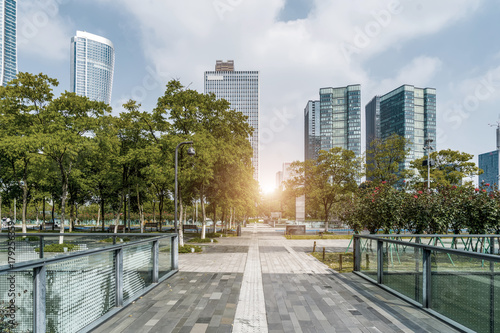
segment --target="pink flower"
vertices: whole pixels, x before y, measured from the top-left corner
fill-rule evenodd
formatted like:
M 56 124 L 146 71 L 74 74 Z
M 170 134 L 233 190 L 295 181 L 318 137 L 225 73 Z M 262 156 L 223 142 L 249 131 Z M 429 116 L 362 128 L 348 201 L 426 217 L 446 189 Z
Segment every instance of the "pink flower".
M 372 202 L 373 203 L 376 201 L 373 199 Z
M 484 188 L 482 191 L 483 193 L 487 192 Z
M 458 187 L 454 185 L 453 184 L 452 189 L 456 189 Z
M 386 181 L 382 181 L 382 184 L 386 184 L 387 182 Z
M 490 185 L 491 184 L 488 183 L 484 184 L 486 187 L 489 187 Z
M 406 180 L 403 180 L 403 183 L 406 183 Z
M 423 194 L 423 192 L 422 191 L 418 191 L 418 194 Z
M 476 187 L 475 192 L 479 192 L 480 191 L 478 187 L 477 189 Z
M 413 197 L 416 199 L 418 199 L 418 196 L 416 195 Z

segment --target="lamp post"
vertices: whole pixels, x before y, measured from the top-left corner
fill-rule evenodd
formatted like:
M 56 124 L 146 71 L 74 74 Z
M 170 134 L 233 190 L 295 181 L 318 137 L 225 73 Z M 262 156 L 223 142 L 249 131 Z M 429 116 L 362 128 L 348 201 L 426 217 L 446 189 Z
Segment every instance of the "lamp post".
M 174 205 L 174 229 L 175 233 L 178 233 L 177 214 L 177 209 L 178 187 L 178 156 L 178 151 L 179 147 L 186 144 L 191 144 L 192 146 L 193 142 L 192 141 L 188 141 L 186 142 L 182 142 L 178 144 L 175 150 L 175 184 Z M 195 155 L 195 151 L 193 147 L 191 146 L 188 150 L 187 152 L 189 156 L 193 156 Z
M 425 142 L 426 146 L 424 146 L 424 150 L 426 150 L 427 154 L 427 163 L 428 175 L 427 179 L 428 191 L 430 188 L 430 168 L 431 164 L 430 155 L 430 150 L 432 150 L 433 149 L 431 145 L 430 145 L 433 141 L 433 139 L 426 139 Z

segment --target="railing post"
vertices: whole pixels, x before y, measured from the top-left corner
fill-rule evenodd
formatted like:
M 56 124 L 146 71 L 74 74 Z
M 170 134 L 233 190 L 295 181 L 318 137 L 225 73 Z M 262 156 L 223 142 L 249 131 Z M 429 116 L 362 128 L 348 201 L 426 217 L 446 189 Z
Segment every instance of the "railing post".
M 430 308 L 431 304 L 431 295 L 432 291 L 431 282 L 431 251 L 425 248 L 423 250 L 423 295 L 422 306 L 425 308 Z
M 122 307 L 123 305 L 123 248 L 120 248 L 115 251 L 115 270 L 116 292 L 116 300 L 115 298 L 116 307 Z
M 159 240 L 157 240 L 153 242 L 153 249 L 152 247 L 153 253 L 153 271 L 152 282 L 154 283 L 158 283 L 159 277 Z
M 179 265 L 178 264 L 178 236 L 177 234 L 173 234 L 171 240 L 171 269 L 174 270 L 178 269 Z
M 33 268 L 34 279 L 33 282 L 33 333 L 46 333 L 46 267 L 44 266 Z
M 383 284 L 383 241 L 379 240 L 377 240 L 377 283 L 379 284 Z
M 360 247 L 361 240 L 359 236 L 358 235 L 354 235 L 354 246 L 353 244 L 354 252 L 354 271 L 358 271 L 358 273 L 361 269 L 361 245 Z

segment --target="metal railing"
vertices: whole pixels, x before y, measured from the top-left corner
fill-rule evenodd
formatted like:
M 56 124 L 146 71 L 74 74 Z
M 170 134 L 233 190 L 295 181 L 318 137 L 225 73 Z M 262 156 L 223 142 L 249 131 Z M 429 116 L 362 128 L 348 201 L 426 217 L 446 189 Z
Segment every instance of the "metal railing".
M 374 283 L 465 332 L 500 332 L 500 259 L 495 244 L 499 244 L 500 235 L 354 235 L 354 273 Z
M 58 253 L 47 253 L 48 245 L 58 243 L 60 235 L 56 234 L 16 234 L 15 249 L 6 249 L 6 234 L 0 234 L 0 265 L 0 302 L 0 310 L 7 311 L 18 324 L 12 332 L 87 332 L 101 324 L 129 304 L 178 271 L 178 249 L 177 234 L 157 235 L 137 234 L 65 234 L 64 239 L 68 252 Z M 5 253 L 10 264 L 19 255 L 19 260 L 8 266 L 5 261 Z

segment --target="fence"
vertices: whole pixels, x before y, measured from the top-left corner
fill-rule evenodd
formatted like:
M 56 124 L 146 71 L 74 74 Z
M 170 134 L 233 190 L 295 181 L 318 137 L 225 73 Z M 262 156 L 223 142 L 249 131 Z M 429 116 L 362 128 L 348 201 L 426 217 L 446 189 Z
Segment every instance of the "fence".
M 177 234 L 160 235 L 145 235 L 121 234 L 111 236 L 107 234 L 64 234 L 64 253 L 52 253 L 47 251 L 59 244 L 59 234 L 16 234 L 15 242 L 9 244 L 5 234 L 0 234 L 0 274 L 0 293 L 3 311 L 13 309 L 17 326 L 13 332 L 88 332 L 169 277 L 177 272 L 178 268 Z M 7 249 L 13 244 L 16 250 Z M 7 266 L 14 258 L 16 263 Z
M 354 273 L 367 279 L 465 332 L 500 332 L 500 257 L 496 246 L 500 241 L 499 235 L 414 235 L 404 238 L 393 235 L 355 235 L 354 242 L 355 253 L 354 264 Z

